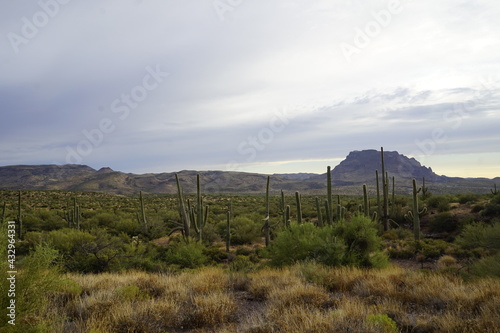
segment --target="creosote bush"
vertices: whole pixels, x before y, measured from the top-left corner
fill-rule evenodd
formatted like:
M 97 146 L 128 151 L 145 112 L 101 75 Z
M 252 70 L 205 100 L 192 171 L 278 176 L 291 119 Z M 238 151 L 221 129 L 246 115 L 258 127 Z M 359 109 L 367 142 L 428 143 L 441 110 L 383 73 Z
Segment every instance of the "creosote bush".
M 330 266 L 337 266 L 343 264 L 371 267 L 385 267 L 388 262 L 387 256 L 380 252 L 382 244 L 381 238 L 377 234 L 377 225 L 368 218 L 357 214 L 349 220 L 340 222 L 333 226 L 317 227 L 310 223 L 294 225 L 279 234 L 264 254 L 270 259 L 270 265 L 279 266 L 289 265 L 297 262 L 311 260 Z

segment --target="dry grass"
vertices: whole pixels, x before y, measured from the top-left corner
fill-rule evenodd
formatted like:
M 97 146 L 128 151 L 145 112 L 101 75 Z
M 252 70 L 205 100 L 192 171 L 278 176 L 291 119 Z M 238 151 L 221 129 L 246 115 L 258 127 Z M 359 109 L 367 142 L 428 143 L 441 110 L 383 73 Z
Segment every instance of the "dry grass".
M 72 274 L 67 277 L 75 283 L 54 297 L 45 317 L 53 318 L 52 332 L 246 332 L 250 333 L 271 332 L 500 332 L 500 279 L 485 279 L 466 282 L 455 276 L 438 272 L 424 273 L 395 267 L 379 270 L 370 270 L 344 267 L 338 268 L 327 268 L 310 264 L 278 269 L 265 269 L 247 274 L 227 272 L 218 268 L 207 268 L 175 275 L 150 274 L 141 272 L 132 272 L 119 274 L 81 275 Z

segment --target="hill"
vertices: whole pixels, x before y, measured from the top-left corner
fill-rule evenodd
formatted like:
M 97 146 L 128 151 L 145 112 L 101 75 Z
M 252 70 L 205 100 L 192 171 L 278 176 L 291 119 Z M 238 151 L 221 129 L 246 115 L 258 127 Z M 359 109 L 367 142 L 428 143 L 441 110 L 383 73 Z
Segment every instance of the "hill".
M 18 165 L 0 167 L 0 189 L 23 190 L 50 190 L 95 191 L 127 195 L 143 191 L 147 193 L 176 193 L 175 173 L 160 173 L 136 174 L 119 172 L 106 167 L 96 170 L 86 165 Z M 423 176 L 426 180 L 426 184 L 433 193 L 461 193 L 465 192 L 488 193 L 495 182 L 500 183 L 500 178 L 493 179 L 477 178 L 472 179 L 452 178 L 435 174 L 431 168 L 423 166 L 416 160 L 395 152 L 384 152 L 386 170 L 391 178 L 395 176 L 397 193 L 406 194 L 411 190 L 411 179 L 416 177 L 420 182 Z M 267 175 L 252 173 L 225 171 L 202 171 L 185 170 L 177 172 L 186 193 L 196 191 L 196 173 L 200 174 L 202 180 L 204 193 L 264 193 Z M 375 170 L 381 170 L 381 161 L 380 152 L 375 150 L 352 151 L 343 161 L 332 170 L 332 179 L 336 194 L 359 194 L 361 185 L 367 184 L 369 191 L 373 193 L 376 187 Z M 299 191 L 305 194 L 323 194 L 326 190 L 326 174 L 297 173 L 299 174 L 272 174 L 271 190 L 275 193 L 281 191 Z

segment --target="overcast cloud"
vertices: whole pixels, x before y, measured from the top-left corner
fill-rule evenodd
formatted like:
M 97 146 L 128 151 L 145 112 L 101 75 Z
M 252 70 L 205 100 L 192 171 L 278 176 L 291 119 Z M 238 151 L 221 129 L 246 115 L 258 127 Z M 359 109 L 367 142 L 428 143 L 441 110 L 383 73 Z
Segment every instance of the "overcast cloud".
M 412 1 L 232 0 L 110 0 L 106 1 L 48 0 L 33 1 L 17 0 L 0 2 L 0 165 L 81 163 L 97 168 L 108 166 L 116 170 L 137 173 L 185 170 L 235 170 L 270 173 L 291 172 L 324 172 L 327 165 L 336 166 L 351 150 L 386 148 L 414 157 L 440 174 L 468 177 L 500 177 L 500 4 L 496 0 L 473 1 Z

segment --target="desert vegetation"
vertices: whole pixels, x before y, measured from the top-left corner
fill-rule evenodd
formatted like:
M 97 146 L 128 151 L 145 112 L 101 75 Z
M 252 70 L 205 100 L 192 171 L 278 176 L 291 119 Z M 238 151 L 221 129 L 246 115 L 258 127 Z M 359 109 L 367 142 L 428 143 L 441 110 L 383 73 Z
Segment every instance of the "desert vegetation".
M 203 180 L 198 175 L 196 193 L 184 193 L 181 179 L 176 179 L 177 195 L 157 195 L 141 193 L 131 197 L 94 192 L 40 191 L 0 191 L 0 209 L 3 234 L 7 235 L 8 220 L 16 224 L 16 326 L 3 322 L 0 332 L 500 332 L 500 196 L 496 190 L 483 194 L 433 195 L 425 181 L 413 180 L 411 196 L 400 196 L 390 191 L 395 178 L 377 171 L 376 196 L 369 197 L 365 185 L 358 196 L 336 196 L 327 177 L 327 193 L 322 196 L 304 195 L 298 192 L 270 193 L 271 176 L 263 187 L 262 195 L 203 195 Z M 4 278 L 1 283 L 2 317 L 7 318 L 10 282 Z M 2 271 L 9 272 L 9 261 L 1 260 Z M 0 239 L 3 249 L 8 248 L 7 236 Z

